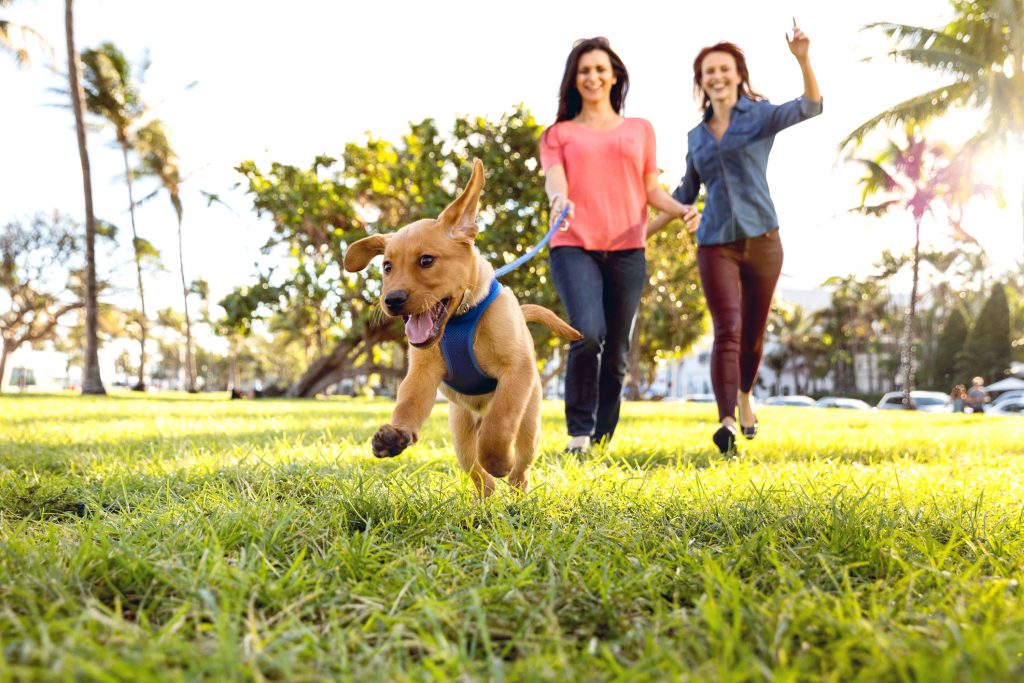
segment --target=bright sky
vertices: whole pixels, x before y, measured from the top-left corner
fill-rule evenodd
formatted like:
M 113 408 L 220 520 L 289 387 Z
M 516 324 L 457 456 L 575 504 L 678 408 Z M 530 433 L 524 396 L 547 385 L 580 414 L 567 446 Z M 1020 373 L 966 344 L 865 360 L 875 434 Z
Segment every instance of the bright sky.
M 846 214 L 857 201 L 854 171 L 837 163 L 836 142 L 876 112 L 938 81 L 885 60 L 864 64 L 863 58 L 883 53 L 883 42 L 858 30 L 867 22 L 887 20 L 939 27 L 949 16 L 944 0 L 862 0 L 855 2 L 728 0 L 700 3 L 522 1 L 502 4 L 474 2 L 290 2 L 241 1 L 154 3 L 123 0 L 79 0 L 75 3 L 78 50 L 112 40 L 137 64 L 147 48 L 152 62 L 142 94 L 169 125 L 188 180 L 183 194 L 187 278 L 206 277 L 215 300 L 251 278 L 269 230 L 240 191 L 230 189 L 240 178 L 232 167 L 248 158 L 266 167 L 273 160 L 307 167 L 316 154 L 335 154 L 366 131 L 396 142 L 410 122 L 433 116 L 446 129 L 459 113 L 495 117 L 522 101 L 542 123 L 553 120 L 563 63 L 575 38 L 607 35 L 632 76 L 626 114 L 650 119 L 656 129 L 663 180 L 673 187 L 684 169 L 686 131 L 699 120 L 690 85 L 690 61 L 702 46 L 728 38 L 746 49 L 754 87 L 776 103 L 799 96 L 803 82 L 783 37 L 794 15 L 811 39 L 811 57 L 825 100 L 824 115 L 782 133 L 776 140 L 768 177 L 781 222 L 786 253 L 783 287 L 814 288 L 830 275 L 866 272 L 884 248 L 907 249 L 913 243 L 909 215 L 880 221 Z M 20 71 L 6 55 L 0 55 L 0 75 L 5 103 L 0 109 L 0 221 L 57 208 L 82 221 L 81 175 L 71 110 L 51 107 L 61 99 L 47 90 L 65 83 L 41 67 Z M 122 227 L 125 304 L 135 305 L 122 160 L 108 129 L 92 131 L 89 139 L 97 216 Z M 1019 177 L 1007 179 L 1007 209 L 980 202 L 969 211 L 964 226 L 979 237 L 998 268 L 1009 268 L 1022 253 Z M 138 211 L 138 231 L 162 250 L 168 270 L 150 290 L 151 309 L 179 303 L 174 213 L 163 195 Z M 54 45 L 62 69 L 66 58 L 62 1 L 23 0 L 0 11 L 5 19 L 34 26 Z M 198 190 L 219 193 L 238 214 L 216 205 L 208 209 Z

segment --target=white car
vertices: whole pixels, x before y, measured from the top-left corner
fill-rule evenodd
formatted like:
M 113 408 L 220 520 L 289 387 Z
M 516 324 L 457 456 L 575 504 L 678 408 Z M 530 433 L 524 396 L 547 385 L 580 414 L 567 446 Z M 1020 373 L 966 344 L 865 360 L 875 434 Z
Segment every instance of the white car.
M 994 398 L 987 408 L 990 409 L 1007 401 L 1024 398 L 1024 390 L 1010 390 L 1012 391 L 1007 391 Z
M 990 415 L 1011 415 L 1024 416 L 1024 397 L 1017 397 L 1008 399 L 989 406 L 986 412 Z
M 829 396 L 819 399 L 816 403 L 816 407 L 821 408 L 847 409 L 858 410 L 870 410 L 870 405 L 861 400 L 857 399 L 842 397 Z
M 932 413 L 947 413 L 952 412 L 952 405 L 950 397 L 943 392 L 911 390 L 911 397 L 918 411 Z M 893 391 L 885 394 L 876 406 L 878 410 L 903 410 L 903 391 Z
M 799 407 L 815 407 L 815 402 L 813 398 L 803 395 L 779 395 L 766 398 L 762 405 Z

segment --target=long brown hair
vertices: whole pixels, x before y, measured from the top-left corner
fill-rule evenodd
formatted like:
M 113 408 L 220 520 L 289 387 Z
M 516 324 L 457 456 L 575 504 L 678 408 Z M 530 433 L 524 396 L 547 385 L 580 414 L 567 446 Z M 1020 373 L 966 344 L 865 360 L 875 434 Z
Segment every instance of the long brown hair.
M 629 78 L 627 69 L 619 56 L 613 51 L 607 38 L 597 37 L 577 41 L 567 59 L 565 69 L 559 91 L 559 103 L 556 122 L 573 119 L 582 109 L 582 97 L 576 86 L 576 78 L 580 59 L 584 54 L 596 50 L 603 50 L 608 56 L 617 82 L 612 86 L 610 97 L 612 108 L 616 113 L 621 114 L 624 107 L 626 95 L 629 87 Z
M 701 100 L 701 112 L 706 112 L 711 105 L 710 98 L 701 86 L 702 76 L 702 64 L 707 55 L 713 52 L 721 52 L 731 55 L 735 60 L 740 83 L 737 88 L 737 96 L 744 96 L 754 100 L 760 100 L 765 98 L 752 89 L 744 52 L 736 45 L 730 42 L 722 41 L 712 46 L 706 47 L 699 52 L 693 63 L 694 77 L 694 98 Z

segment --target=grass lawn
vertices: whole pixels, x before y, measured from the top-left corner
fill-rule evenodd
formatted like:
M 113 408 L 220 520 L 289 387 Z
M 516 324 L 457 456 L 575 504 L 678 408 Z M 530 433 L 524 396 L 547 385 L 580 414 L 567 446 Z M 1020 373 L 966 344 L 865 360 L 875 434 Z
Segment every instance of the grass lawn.
M 2 396 L 0 409 L 0 680 L 316 680 L 794 681 L 809 680 L 1007 681 L 1024 679 L 1024 418 L 761 408 L 761 434 L 736 459 L 723 460 L 711 444 L 713 405 L 627 404 L 613 446 L 584 458 L 563 455 L 561 404 L 546 404 L 543 445 L 529 495 L 517 498 L 503 484 L 491 501 L 476 503 L 470 482 L 458 473 L 446 428 L 446 406 L 437 406 L 418 444 L 398 458 L 380 462 L 371 456 L 367 439 L 391 411 L 389 401 L 229 401 L 222 397 L 115 396 L 107 398 Z

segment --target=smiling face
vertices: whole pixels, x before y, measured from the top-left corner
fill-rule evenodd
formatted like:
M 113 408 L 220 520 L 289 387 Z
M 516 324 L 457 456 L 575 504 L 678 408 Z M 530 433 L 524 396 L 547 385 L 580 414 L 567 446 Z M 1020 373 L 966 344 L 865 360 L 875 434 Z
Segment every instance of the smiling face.
M 406 334 L 410 344 L 419 348 L 429 347 L 440 338 L 447 322 L 460 304 L 467 289 L 471 289 L 476 266 L 471 242 L 450 238 L 447 228 L 438 220 L 421 220 L 403 228 L 388 240 L 381 267 L 382 279 L 381 306 L 386 314 L 404 317 Z
M 578 62 L 575 84 L 583 102 L 597 105 L 611 101 L 611 94 L 612 88 L 617 82 L 608 53 L 600 49 L 595 49 L 581 55 Z
M 726 52 L 715 51 L 707 54 L 701 62 L 701 87 L 713 103 L 730 106 L 736 103 L 741 82 L 734 56 Z

